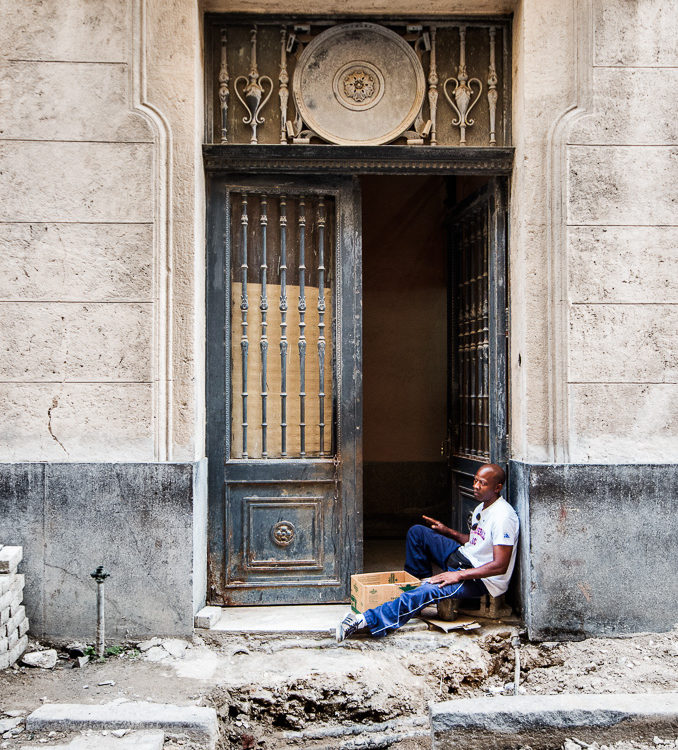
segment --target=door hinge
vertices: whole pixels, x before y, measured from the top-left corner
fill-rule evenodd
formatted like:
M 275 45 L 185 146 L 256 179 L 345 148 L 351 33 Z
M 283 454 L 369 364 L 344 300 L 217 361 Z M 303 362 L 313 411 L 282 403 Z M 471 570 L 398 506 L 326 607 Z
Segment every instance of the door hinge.
M 334 482 L 334 500 L 336 503 L 339 499 L 339 474 L 340 462 L 339 458 L 336 454 L 333 458 L 333 464 L 334 470 L 333 474 Z

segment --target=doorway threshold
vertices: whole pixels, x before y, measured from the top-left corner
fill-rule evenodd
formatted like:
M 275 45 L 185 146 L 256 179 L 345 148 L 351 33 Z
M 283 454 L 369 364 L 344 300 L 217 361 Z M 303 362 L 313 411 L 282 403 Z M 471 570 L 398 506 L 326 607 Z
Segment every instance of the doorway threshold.
M 337 622 L 343 618 L 350 609 L 350 604 L 319 604 L 313 605 L 238 606 L 232 607 L 206 606 L 195 617 L 195 627 L 199 629 L 207 629 L 212 632 L 240 634 L 284 634 L 327 635 L 334 632 Z

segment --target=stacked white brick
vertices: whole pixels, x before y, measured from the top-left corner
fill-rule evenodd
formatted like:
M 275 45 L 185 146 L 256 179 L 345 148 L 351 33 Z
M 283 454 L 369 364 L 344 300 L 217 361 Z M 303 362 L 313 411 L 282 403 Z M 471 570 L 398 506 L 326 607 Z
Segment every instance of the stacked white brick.
M 22 603 L 25 580 L 24 575 L 17 572 L 18 566 L 23 556 L 23 548 L 18 546 L 0 546 L 0 669 L 5 669 L 17 662 L 27 648 L 29 623 Z

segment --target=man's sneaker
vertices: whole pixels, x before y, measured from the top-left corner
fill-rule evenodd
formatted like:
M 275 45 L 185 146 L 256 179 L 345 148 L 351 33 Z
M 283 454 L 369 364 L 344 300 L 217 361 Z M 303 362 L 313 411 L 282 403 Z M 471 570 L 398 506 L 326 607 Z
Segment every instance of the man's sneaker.
M 351 612 L 349 612 L 341 622 L 336 627 L 336 642 L 339 643 L 351 636 L 363 626 L 361 620 L 356 615 Z

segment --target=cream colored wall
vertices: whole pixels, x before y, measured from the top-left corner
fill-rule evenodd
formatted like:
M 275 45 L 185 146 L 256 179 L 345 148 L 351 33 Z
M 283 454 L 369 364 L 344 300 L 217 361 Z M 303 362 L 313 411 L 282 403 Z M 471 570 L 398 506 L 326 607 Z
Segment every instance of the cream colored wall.
M 146 0 L 0 0 L 0 211 L 0 328 L 3 344 L 0 365 L 0 460 L 120 460 L 187 459 L 202 455 L 202 385 L 194 364 L 203 360 L 203 305 L 203 183 L 200 150 L 202 128 L 200 38 L 197 7 L 193 3 Z
M 678 128 L 670 108 L 678 88 L 676 74 L 678 18 L 674 4 L 655 0 L 577 0 L 573 3 L 523 2 L 516 10 L 514 25 L 514 135 L 516 154 L 511 207 L 511 296 L 512 456 L 529 461 L 625 463 L 674 462 L 678 455 L 676 354 L 678 346 L 677 163 Z
M 565 178 L 567 187 L 566 232 L 568 325 L 567 393 L 571 460 L 581 462 L 675 462 L 678 458 L 678 130 L 674 103 L 678 94 L 678 5 L 664 0 L 595 0 L 593 7 L 594 30 L 590 58 L 591 99 L 587 115 L 574 121 L 568 131 Z
M 549 263 L 549 243 L 554 221 L 549 202 L 552 128 L 574 102 L 573 59 L 575 55 L 574 25 L 576 0 L 561 2 L 554 0 L 526 1 L 516 6 L 514 15 L 512 60 L 513 75 L 512 126 L 515 156 L 510 195 L 509 269 L 510 329 L 510 428 L 512 457 L 533 462 L 559 460 L 557 447 L 562 448 L 562 437 L 556 434 L 557 425 L 550 404 L 561 397 L 552 387 L 551 369 L 553 353 L 548 345 L 550 335 L 559 333 L 550 329 L 549 287 L 553 282 L 553 273 Z
M 0 365 L 0 460 L 115 460 L 190 459 L 204 454 L 204 194 L 202 160 L 202 11 L 236 11 L 366 14 L 514 13 L 513 68 L 513 128 L 516 157 L 511 186 L 511 430 L 513 457 L 531 461 L 668 461 L 676 457 L 676 210 L 676 127 L 671 108 L 675 93 L 677 15 L 668 3 L 655 0 L 545 0 L 462 2 L 342 2 L 339 7 L 314 1 L 292 8 L 273 0 L 207 0 L 199 10 L 195 0 L 0 0 L 0 326 L 3 355 Z
M 3 343 L 0 367 L 0 454 L 4 460 L 148 459 L 154 456 L 154 382 L 157 370 L 153 352 L 155 306 L 153 168 L 156 157 L 153 128 L 144 116 L 132 112 L 130 77 L 132 10 L 126 0 L 24 2 L 0 1 L 0 237 L 0 329 Z

